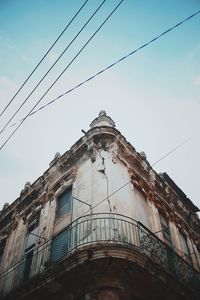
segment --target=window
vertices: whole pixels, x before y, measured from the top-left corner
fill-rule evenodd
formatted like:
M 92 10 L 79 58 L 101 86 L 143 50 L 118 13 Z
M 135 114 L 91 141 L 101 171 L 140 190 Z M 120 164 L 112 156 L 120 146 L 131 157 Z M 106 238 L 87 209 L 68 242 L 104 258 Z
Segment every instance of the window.
M 68 253 L 70 245 L 71 235 L 71 228 L 67 228 L 69 229 L 63 231 L 56 236 L 53 240 L 52 243 L 51 255 L 51 259 L 54 263 L 55 262 L 59 260 L 65 256 Z
M 187 241 L 187 238 L 183 233 L 179 232 L 179 238 L 181 246 L 183 253 L 183 258 L 185 258 L 187 262 L 191 263 L 190 264 L 192 263 L 189 249 Z
M 200 269 L 200 247 L 197 247 L 198 259 L 198 263 Z
M 160 220 L 162 232 L 164 240 L 171 248 L 173 246 L 172 243 L 170 231 L 169 225 L 167 220 L 161 213 L 160 216 Z
M 5 247 L 6 241 L 6 239 L 4 239 L 0 241 L 0 264 L 1 264 L 3 257 Z
M 34 220 L 29 223 L 27 233 L 27 238 L 26 242 L 25 251 L 26 252 L 30 249 L 34 247 L 36 243 L 38 237 L 37 237 L 39 221 L 39 218 L 35 218 Z
M 150 215 L 149 211 L 149 207 L 148 202 L 144 197 L 139 191 L 135 189 L 135 198 L 136 212 L 137 220 L 141 222 L 143 225 L 149 229 L 151 229 Z
M 39 218 L 38 216 L 28 224 L 27 233 L 27 237 L 25 247 L 25 257 L 23 273 L 23 280 L 25 281 L 29 279 L 31 275 L 32 261 L 33 261 L 34 251 L 38 237 L 37 234 L 38 234 Z
M 33 259 L 34 250 L 32 248 L 32 250 L 26 253 L 25 260 L 24 271 L 23 276 L 23 280 L 25 281 L 29 279 L 31 274 L 32 261 Z
M 57 216 L 58 218 L 62 216 L 67 213 L 69 213 L 71 212 L 72 200 L 72 188 L 69 189 L 59 196 L 57 200 Z

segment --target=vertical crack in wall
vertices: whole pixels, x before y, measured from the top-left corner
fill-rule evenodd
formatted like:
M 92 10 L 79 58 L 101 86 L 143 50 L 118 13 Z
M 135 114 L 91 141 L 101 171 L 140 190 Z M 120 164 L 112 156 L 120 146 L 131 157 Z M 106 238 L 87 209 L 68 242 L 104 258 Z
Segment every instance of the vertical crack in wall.
M 103 168 L 100 172 L 105 176 L 107 184 L 106 187 L 106 195 L 109 207 L 110 212 L 112 212 L 111 203 L 110 205 L 109 190 L 109 182 L 106 172 L 105 162 L 105 158 L 103 157 L 102 156 L 100 152 L 100 155 L 102 159 L 102 164 Z

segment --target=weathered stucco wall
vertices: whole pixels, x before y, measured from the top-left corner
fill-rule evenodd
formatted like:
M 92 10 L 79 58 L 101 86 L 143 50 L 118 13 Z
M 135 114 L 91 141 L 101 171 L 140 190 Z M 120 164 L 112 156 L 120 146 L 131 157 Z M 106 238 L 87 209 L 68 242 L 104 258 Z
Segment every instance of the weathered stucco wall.
M 185 220 L 169 207 L 170 198 L 170 194 L 166 192 L 166 188 L 156 173 L 150 166 L 143 152 L 140 156 L 118 131 L 111 127 L 100 127 L 107 124 L 104 120 L 99 123 L 97 118 L 98 130 L 93 128 L 68 151 L 62 156 L 56 156 L 50 165 L 50 167 L 33 186 L 34 186 L 38 194 L 29 201 L 30 209 L 25 208 L 34 217 L 35 210 L 40 214 L 39 221 L 38 235 L 36 247 L 41 245 L 56 235 L 64 229 L 73 221 L 85 214 L 110 213 L 120 214 L 131 218 L 142 223 L 153 232 L 158 232 L 157 236 L 163 240 L 159 212 L 161 210 L 166 211 L 166 215 L 169 222 L 169 226 L 174 249 L 179 255 L 183 254 L 180 243 L 179 232 L 180 229 L 184 230 L 194 266 L 199 269 L 200 261 L 200 257 L 196 246 L 197 242 L 192 241 L 191 236 L 197 238 L 197 234 L 185 225 Z M 23 255 L 28 223 L 27 213 L 22 211 L 20 214 L 14 213 L 15 219 L 10 227 L 3 258 L 3 262 L 0 267 L 4 269 L 18 261 Z M 57 203 L 59 195 L 72 185 L 72 211 L 59 218 L 56 217 Z M 180 215 L 184 212 L 180 208 Z
M 131 182 L 131 178 L 127 167 L 117 158 L 118 150 L 118 144 L 112 142 L 104 151 L 100 145 L 95 154 L 95 159 L 87 158 L 76 163 L 76 175 L 73 180 L 70 178 L 62 183 L 62 185 L 51 198 L 46 201 L 41 209 L 38 233 L 37 246 L 41 245 L 45 239 L 47 240 L 64 229 L 68 225 L 73 221 L 85 214 L 96 213 L 116 213 L 124 215 L 142 223 L 153 232 L 161 231 L 159 213 L 153 202 L 150 202 Z M 17 224 L 16 228 L 12 231 L 7 241 L 3 269 L 14 263 L 23 255 L 25 239 L 27 232 L 27 224 L 20 220 Z M 72 186 L 72 212 L 65 215 L 58 219 L 56 216 L 57 198 L 59 194 L 70 186 Z M 182 252 L 179 237 L 179 232 L 173 222 L 169 222 L 172 240 L 175 249 L 180 249 L 179 255 Z M 49 178 L 52 187 L 57 182 L 59 177 L 63 177 L 65 173 L 61 173 L 54 167 Z M 192 244 L 188 237 L 188 243 L 191 253 L 195 251 L 196 255 L 193 258 L 194 265 L 198 265 L 197 256 L 198 258 L 198 251 Z M 127 187 L 117 190 L 121 187 L 128 182 Z M 158 232 L 158 236 L 162 239 L 162 232 Z M 115 191 L 118 191 L 110 196 Z M 104 201 L 99 204 L 103 199 Z
M 108 151 L 99 151 L 96 158 L 95 162 L 91 162 L 91 160 L 89 160 L 82 165 L 78 170 L 76 179 L 73 185 L 73 196 L 79 198 L 93 207 L 95 207 L 92 211 L 92 213 L 108 212 L 119 213 L 132 217 L 133 217 L 132 210 L 133 212 L 133 195 L 131 183 L 126 188 L 119 191 L 104 201 L 100 205 L 96 205 L 101 201 L 118 189 L 124 184 L 130 181 L 130 177 L 126 168 L 118 162 L 113 163 L 112 158 L 112 154 Z M 86 205 L 74 199 L 73 206 L 73 219 L 75 219 L 88 211 L 89 207 Z

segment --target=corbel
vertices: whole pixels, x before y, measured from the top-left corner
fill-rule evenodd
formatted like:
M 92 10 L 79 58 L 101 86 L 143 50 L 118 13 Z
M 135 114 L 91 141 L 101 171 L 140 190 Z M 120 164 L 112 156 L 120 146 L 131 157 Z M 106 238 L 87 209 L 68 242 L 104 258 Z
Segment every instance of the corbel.
M 20 219 L 19 213 L 16 211 L 15 211 L 12 216 L 11 222 L 11 226 L 12 230 L 15 230 L 16 229 Z
M 149 201 L 154 202 L 155 202 L 155 192 L 153 190 L 149 190 L 148 192 L 148 196 L 147 196 L 149 200 Z

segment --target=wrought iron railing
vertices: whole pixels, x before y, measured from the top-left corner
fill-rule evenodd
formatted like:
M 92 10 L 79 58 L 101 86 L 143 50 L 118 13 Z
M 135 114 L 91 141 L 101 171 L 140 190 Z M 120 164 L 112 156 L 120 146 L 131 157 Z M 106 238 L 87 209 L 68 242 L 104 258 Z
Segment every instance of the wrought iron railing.
M 138 232 L 140 244 L 140 251 L 145 254 L 151 257 L 152 260 L 161 266 L 169 272 L 175 277 L 187 286 L 195 290 L 200 290 L 200 273 L 193 268 L 185 259 L 181 257 L 168 245 L 161 240 L 142 224 L 138 221 Z
M 0 296 L 8 294 L 11 291 L 20 285 L 44 270 L 45 266 L 45 264 L 48 260 L 52 242 L 53 241 L 49 240 L 42 245 L 34 249 L 30 261 L 30 252 L 26 253 L 17 263 L 11 266 L 3 272 L 0 275 Z
M 189 287 L 195 290 L 199 289 L 200 285 L 200 274 L 182 258 L 176 254 L 173 250 L 139 222 L 125 216 L 117 214 L 100 213 L 84 216 L 79 218 L 73 222 L 64 230 L 50 240 L 23 256 L 21 260 L 0 274 L 0 295 L 5 295 L 17 287 L 43 271 L 50 265 L 58 262 L 77 249 L 88 244 L 105 243 L 125 245 L 137 248 L 137 251 L 149 257 L 168 272 Z
M 79 247 L 87 244 L 91 244 L 99 242 L 116 243 L 136 245 L 138 244 L 137 237 L 137 223 L 133 219 L 126 217 L 122 215 L 116 214 L 100 213 L 102 214 L 97 214 L 89 215 L 82 217 L 73 222 L 67 229 L 63 231 L 54 238 L 52 242 L 51 261 L 55 262 L 59 260 L 71 251 Z

